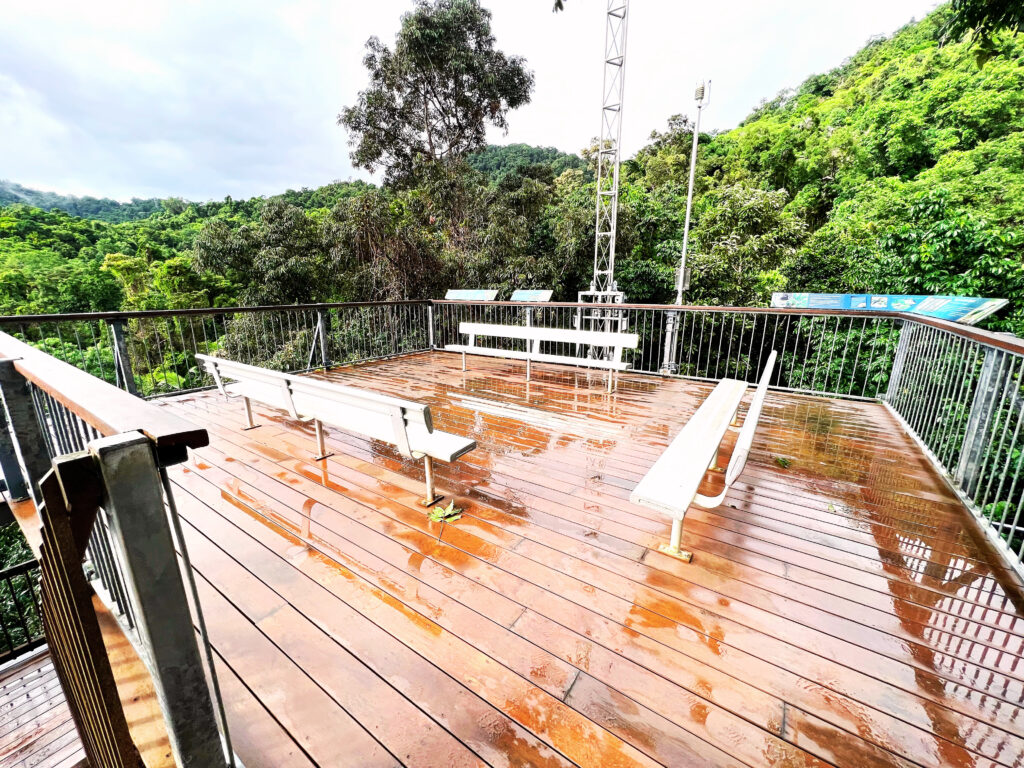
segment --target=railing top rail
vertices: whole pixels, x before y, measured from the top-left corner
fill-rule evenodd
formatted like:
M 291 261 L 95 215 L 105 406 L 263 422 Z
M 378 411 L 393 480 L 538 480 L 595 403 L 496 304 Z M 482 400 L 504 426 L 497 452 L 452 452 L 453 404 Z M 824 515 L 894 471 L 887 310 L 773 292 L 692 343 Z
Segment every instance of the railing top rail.
M 1024 356 L 1024 339 L 1009 334 L 993 332 L 940 319 L 905 313 L 898 313 L 902 319 L 915 322 L 942 330 L 957 336 L 968 339 L 987 346 L 1012 352 Z
M 39 568 L 39 562 L 35 559 L 30 559 L 4 569 L 0 570 L 0 579 L 4 579 L 13 577 L 28 573 Z
M 239 313 L 252 313 L 284 311 L 316 310 L 320 309 L 430 304 L 430 300 L 404 300 L 396 301 L 345 302 L 310 304 L 293 304 L 158 310 L 118 311 L 85 313 L 18 315 L 0 316 L 0 325 L 11 325 L 36 322 L 118 320 L 169 317 L 206 316 Z
M 179 454 L 187 447 L 196 448 L 210 444 L 207 431 L 195 425 L 67 363 L 61 361 L 5 333 L 0 332 L 0 356 L 13 360 L 15 370 L 105 436 L 140 430 L 152 441 L 163 457 Z
M 906 316 L 906 313 L 877 311 L 868 313 L 845 310 L 812 309 L 804 308 L 742 307 L 699 305 L 635 304 L 624 303 L 620 304 L 602 304 L 571 302 L 486 301 L 450 300 L 430 300 L 431 305 L 482 305 L 516 307 L 558 307 L 592 309 L 619 310 L 703 311 L 707 312 L 806 315 L 836 315 L 845 316 L 849 315 L 896 318 Z

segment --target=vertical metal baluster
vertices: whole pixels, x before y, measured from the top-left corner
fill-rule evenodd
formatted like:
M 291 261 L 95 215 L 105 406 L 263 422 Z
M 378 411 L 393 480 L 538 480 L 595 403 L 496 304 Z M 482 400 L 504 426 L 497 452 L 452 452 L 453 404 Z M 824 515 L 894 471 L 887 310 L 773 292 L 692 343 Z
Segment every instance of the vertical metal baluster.
M 730 366 L 736 315 L 735 313 L 730 313 L 730 326 L 728 336 L 728 343 L 726 356 L 724 376 L 722 377 L 717 376 L 717 366 L 716 369 L 716 378 L 724 378 L 729 377 L 729 366 Z M 738 373 L 735 378 L 739 378 Z
M 95 349 L 96 358 L 100 371 L 100 378 L 113 384 L 107 376 L 103 364 L 103 356 L 99 340 L 97 338 L 94 325 L 90 323 L 86 325 L 89 329 L 92 343 L 92 348 Z
M 797 383 L 795 380 L 796 363 L 799 353 L 799 343 L 801 331 L 801 324 L 803 319 L 803 315 L 795 315 L 797 321 L 794 323 L 793 343 L 793 350 L 791 355 L 790 368 L 788 379 L 788 387 L 791 389 L 796 389 L 799 387 L 793 386 Z
M 1009 392 L 1014 383 L 1014 376 L 1016 360 L 1012 355 L 1005 355 L 1006 365 L 1002 374 L 1005 379 L 1001 394 L 993 403 L 994 413 L 990 423 L 990 435 L 986 451 L 982 455 L 978 475 L 978 492 L 981 493 L 981 485 L 985 479 L 985 475 L 989 473 L 989 478 L 986 488 L 990 488 L 993 479 L 991 475 L 993 463 L 997 461 L 1004 445 L 1006 433 L 1009 425 L 1009 418 L 1003 418 L 1002 405 L 1006 403 Z M 993 455 L 990 449 L 1000 425 L 1000 420 L 1004 421 L 999 446 Z M 983 513 L 987 500 L 988 490 L 980 496 L 981 502 L 977 505 Z
M 955 436 L 950 445 L 950 458 L 946 466 L 952 471 L 959 463 L 963 449 L 963 439 L 966 434 L 967 423 L 969 419 L 970 404 L 973 400 L 979 379 L 979 359 L 983 353 L 981 345 L 974 344 L 971 351 L 971 358 L 963 383 L 962 397 L 958 397 L 962 406 L 965 406 L 958 424 Z
M 1002 491 L 1013 460 L 1013 447 L 1017 445 L 1022 421 L 1024 421 L 1024 407 L 1016 408 L 1017 412 L 1016 423 L 1009 447 L 1006 453 L 1006 459 L 994 500 L 996 504 L 1002 496 Z M 1003 453 L 1010 418 L 1013 414 L 1016 406 L 1021 405 L 1020 386 L 1019 380 L 1013 384 L 1015 390 L 1010 399 L 1009 408 L 1009 413 L 1005 420 L 1004 428 L 999 447 L 996 453 L 996 458 Z M 988 505 L 994 474 L 989 481 L 981 507 L 982 511 Z M 1017 367 L 1017 373 L 1020 377 L 1021 367 Z M 1024 360 L 1024 358 L 1017 358 L 1017 360 Z
M 931 367 L 928 353 L 932 334 L 932 329 L 928 327 L 921 327 L 915 354 L 916 362 L 914 383 L 915 387 L 908 409 L 908 420 L 912 425 L 915 431 L 920 434 L 921 415 L 924 411 L 924 406 L 926 402 L 926 393 L 931 371 Z
M 873 342 L 869 346 L 870 353 L 868 365 L 865 374 L 865 379 L 862 391 L 865 396 L 868 396 L 868 382 L 870 379 L 875 352 L 877 345 L 877 333 L 872 333 Z M 878 318 L 872 318 L 872 327 L 874 331 L 877 331 Z M 876 381 L 875 391 L 873 396 L 877 398 L 880 390 L 880 384 Z
M 921 423 L 921 439 L 930 449 L 933 445 L 936 426 L 936 413 L 941 405 L 941 394 L 944 383 L 945 366 L 948 362 L 947 336 L 944 331 L 934 328 L 931 337 L 932 354 L 929 358 L 928 375 L 929 382 L 924 392 L 925 406 L 922 412 Z
M 164 382 L 165 388 L 169 388 L 169 383 L 166 374 L 166 361 L 160 341 L 160 332 L 159 332 L 157 323 L 154 319 L 153 327 L 155 332 L 154 337 L 157 349 L 158 361 L 158 369 L 162 371 L 164 378 Z
M 854 363 L 850 373 L 850 382 L 847 390 L 847 394 L 852 394 L 854 385 L 856 381 L 856 374 L 861 352 L 863 342 L 866 332 L 867 322 L 867 318 L 861 318 L 861 329 L 858 338 L 857 346 Z
M 916 345 L 913 351 L 913 376 L 911 380 L 913 387 L 912 392 L 908 393 L 909 402 L 906 408 L 905 418 L 915 432 L 920 434 L 918 417 L 921 412 L 925 398 L 923 393 L 929 373 L 929 366 L 927 352 L 931 328 L 923 326 L 919 326 L 917 334 L 914 339 Z
M 776 384 L 781 386 L 781 369 L 783 361 L 783 356 L 781 352 L 777 356 L 777 361 L 776 370 L 770 378 L 776 379 Z M 781 318 L 781 314 L 775 313 L 774 316 L 775 320 L 773 328 L 773 332 L 771 346 L 771 350 L 775 350 L 779 323 Z M 788 315 L 787 317 L 787 325 L 788 323 Z M 787 331 L 788 333 L 788 324 Z
M 829 393 L 828 385 L 831 377 L 831 368 L 834 357 L 835 346 L 837 337 L 838 337 L 841 317 L 836 315 L 836 323 L 835 328 L 832 333 L 832 338 L 829 351 L 828 360 L 825 369 L 825 379 L 822 386 L 823 393 Z M 825 319 L 825 330 L 827 330 L 828 322 L 827 316 Z
M 943 435 L 947 425 L 946 412 L 949 400 L 950 391 L 956 384 L 955 372 L 961 361 L 962 339 L 949 334 L 944 333 L 942 338 L 943 346 L 943 363 L 939 368 L 940 386 L 935 395 L 936 402 L 930 421 L 930 446 L 936 457 L 940 454 L 944 439 Z
M 960 338 L 958 342 L 953 369 L 949 385 L 944 395 L 945 407 L 945 414 L 943 418 L 943 425 L 939 438 L 936 455 L 941 465 L 948 470 L 949 464 L 948 459 L 954 436 L 964 383 L 968 369 L 968 360 L 972 348 L 968 340 Z

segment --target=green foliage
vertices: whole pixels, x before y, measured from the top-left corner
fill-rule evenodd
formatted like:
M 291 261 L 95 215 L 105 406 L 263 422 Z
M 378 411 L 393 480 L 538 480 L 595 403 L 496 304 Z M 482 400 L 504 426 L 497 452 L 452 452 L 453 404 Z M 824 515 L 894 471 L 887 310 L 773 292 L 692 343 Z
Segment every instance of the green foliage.
M 34 557 L 32 552 L 17 523 L 11 523 L 6 525 L 0 525 L 0 570 L 11 567 Z
M 482 173 L 493 181 L 500 181 L 512 173 L 523 172 L 535 165 L 548 166 L 554 176 L 559 176 L 565 169 L 586 167 L 584 160 L 577 155 L 562 152 L 553 147 L 535 147 L 521 143 L 501 146 L 491 144 L 466 156 L 466 160 L 470 167 Z
M 337 121 L 349 131 L 353 164 L 372 171 L 384 166 L 389 181 L 409 184 L 423 164 L 450 161 L 484 146 L 487 125 L 507 130 L 507 112 L 529 102 L 534 80 L 521 57 L 509 57 L 496 48 L 490 25 L 491 13 L 473 0 L 417 0 L 415 11 L 405 14 L 392 51 L 374 36 L 368 42 L 364 63 L 370 75 L 370 88 L 360 92 L 357 104 L 343 109 Z
M 1008 30 L 1016 34 L 1024 29 L 1024 5 L 1018 0 L 952 0 L 950 17 L 942 30 L 943 41 L 959 41 L 969 34 L 972 42 L 977 45 L 976 54 L 979 66 L 983 66 L 990 58 L 1002 52 L 997 38 L 1001 31 Z

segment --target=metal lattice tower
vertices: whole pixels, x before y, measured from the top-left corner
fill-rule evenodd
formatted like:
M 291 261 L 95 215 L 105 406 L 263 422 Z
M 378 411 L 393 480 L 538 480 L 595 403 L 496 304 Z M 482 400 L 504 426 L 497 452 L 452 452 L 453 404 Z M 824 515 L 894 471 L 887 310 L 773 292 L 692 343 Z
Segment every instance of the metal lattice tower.
M 594 272 L 589 291 L 579 292 L 579 301 L 597 304 L 619 304 L 625 298 L 618 288 L 614 277 L 621 135 L 629 0 L 607 0 L 605 53 L 603 67 L 603 101 L 601 113 L 601 127 L 597 154 L 598 160 L 596 196 Z M 612 330 L 623 313 L 591 309 L 585 317 L 593 329 Z
M 615 223 L 618 217 L 618 152 L 623 136 L 623 94 L 626 89 L 626 32 L 629 19 L 630 0 L 608 0 L 604 32 L 604 80 L 602 88 L 601 127 L 597 148 L 597 203 L 594 224 L 594 274 L 589 291 L 580 291 L 579 302 L 599 305 L 622 304 L 625 298 L 615 283 Z M 620 310 L 595 306 L 580 313 L 577 318 L 577 327 L 597 331 L 626 331 L 626 312 Z M 588 353 L 592 357 L 607 357 L 611 350 L 592 346 Z

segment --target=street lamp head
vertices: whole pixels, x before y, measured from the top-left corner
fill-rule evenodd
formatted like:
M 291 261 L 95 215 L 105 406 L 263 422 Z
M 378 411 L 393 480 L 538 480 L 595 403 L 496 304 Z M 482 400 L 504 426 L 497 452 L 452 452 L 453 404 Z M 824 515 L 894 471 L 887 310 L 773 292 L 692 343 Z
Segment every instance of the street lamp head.
M 702 80 L 697 86 L 695 92 L 695 101 L 699 104 L 704 100 L 705 90 L 705 84 Z

